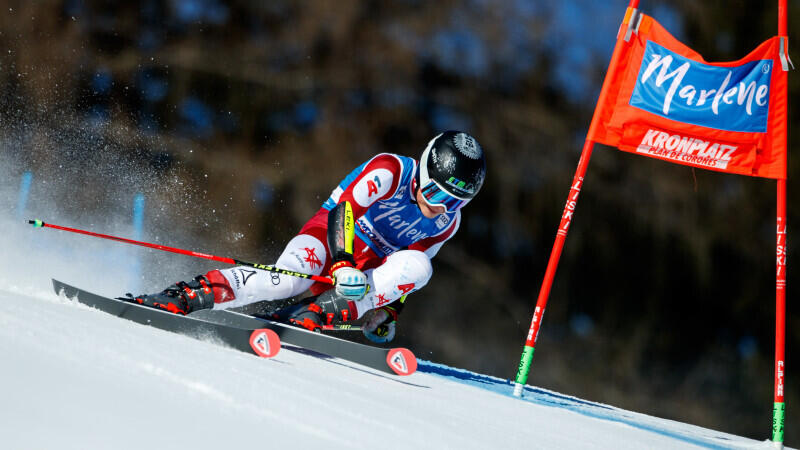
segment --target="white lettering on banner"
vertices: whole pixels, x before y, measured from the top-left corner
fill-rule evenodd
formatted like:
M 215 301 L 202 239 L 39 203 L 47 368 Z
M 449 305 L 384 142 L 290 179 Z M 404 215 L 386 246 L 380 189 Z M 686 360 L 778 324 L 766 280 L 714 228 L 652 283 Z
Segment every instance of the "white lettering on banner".
M 646 82 L 648 78 L 652 75 L 654 71 L 660 67 L 660 71 L 656 77 L 655 83 L 657 87 L 661 87 L 669 79 L 674 77 L 673 81 L 668 89 L 667 94 L 664 99 L 663 110 L 664 114 L 668 114 L 670 105 L 675 92 L 686 74 L 690 66 L 690 63 L 685 63 L 676 70 L 668 74 L 667 72 L 673 60 L 672 56 L 655 55 L 654 59 L 650 63 L 642 76 L 642 82 Z M 691 99 L 689 98 L 686 103 L 691 105 Z
M 716 143 L 696 138 L 674 134 L 658 130 L 648 129 L 636 151 L 640 153 L 685 163 L 719 169 L 726 169 L 732 157 L 738 146 Z
M 715 64 L 685 56 L 648 39 L 644 50 L 633 90 L 628 101 L 629 105 L 655 115 L 679 122 L 723 131 L 764 133 L 768 130 L 770 96 L 774 61 L 766 50 L 753 55 L 742 62 Z M 735 142 L 739 139 L 727 139 Z
M 765 84 L 758 85 L 755 81 L 751 81 L 747 84 L 741 82 L 729 88 L 732 71 L 728 71 L 720 86 L 715 89 L 700 89 L 698 101 L 693 105 L 694 99 L 699 89 L 691 84 L 680 87 L 691 66 L 687 61 L 676 69 L 670 72 L 670 67 L 673 61 L 672 55 L 655 54 L 642 74 L 641 81 L 646 82 L 655 72 L 655 86 L 660 88 L 667 81 L 672 80 L 663 99 L 662 112 L 668 116 L 676 91 L 679 98 L 683 100 L 687 106 L 703 106 L 709 97 L 713 96 L 711 109 L 714 115 L 719 115 L 719 106 L 720 102 L 731 105 L 745 106 L 746 115 L 752 115 L 752 106 L 754 102 L 759 106 L 766 106 L 769 86 Z

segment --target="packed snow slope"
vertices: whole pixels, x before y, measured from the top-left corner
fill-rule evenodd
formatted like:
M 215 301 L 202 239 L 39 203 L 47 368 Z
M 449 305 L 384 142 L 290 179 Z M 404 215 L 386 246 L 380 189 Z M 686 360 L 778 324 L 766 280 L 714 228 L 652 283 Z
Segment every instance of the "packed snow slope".
M 630 412 L 527 386 L 523 400 L 513 398 L 508 381 L 422 361 L 417 373 L 408 377 L 391 376 L 347 362 L 283 349 L 276 358 L 266 360 L 228 348 L 122 320 L 50 293 L 48 284 L 36 290 L 12 286 L 0 291 L 0 389 L 3 405 L 0 409 L 0 446 L 5 449 L 171 449 L 320 448 L 587 449 L 769 448 L 771 444 Z

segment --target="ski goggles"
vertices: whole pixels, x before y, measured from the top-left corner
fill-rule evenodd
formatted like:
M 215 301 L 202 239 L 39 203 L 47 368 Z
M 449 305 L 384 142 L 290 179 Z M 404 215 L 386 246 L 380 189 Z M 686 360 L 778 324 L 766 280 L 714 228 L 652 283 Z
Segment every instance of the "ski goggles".
M 452 213 L 458 210 L 468 203 L 469 199 L 461 199 L 450 194 L 443 189 L 434 180 L 430 180 L 427 184 L 420 189 L 421 192 L 426 202 L 432 206 L 443 206 L 448 213 Z

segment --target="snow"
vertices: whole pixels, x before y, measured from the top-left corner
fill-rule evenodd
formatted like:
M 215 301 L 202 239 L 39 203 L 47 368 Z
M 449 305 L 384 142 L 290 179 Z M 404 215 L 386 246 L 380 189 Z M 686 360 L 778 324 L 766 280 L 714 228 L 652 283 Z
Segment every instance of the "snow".
M 391 376 L 343 360 L 324 358 L 284 349 L 274 358 L 266 360 L 218 345 L 158 330 L 110 316 L 51 293 L 46 282 L 36 288 L 6 283 L 0 293 L 0 447 L 8 449 L 146 449 L 289 448 L 337 448 L 575 449 L 773 448 L 771 444 L 627 411 L 528 386 L 522 399 L 511 397 L 512 385 L 507 381 L 421 360 L 418 372 L 408 377 Z M 105 295 L 115 294 L 78 283 L 73 279 L 62 280 Z

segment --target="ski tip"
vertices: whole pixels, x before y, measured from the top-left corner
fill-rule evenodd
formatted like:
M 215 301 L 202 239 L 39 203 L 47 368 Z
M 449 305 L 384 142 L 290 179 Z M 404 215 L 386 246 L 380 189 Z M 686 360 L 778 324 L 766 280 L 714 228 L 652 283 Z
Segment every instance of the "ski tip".
M 28 220 L 28 223 L 32 225 L 36 228 L 37 227 L 43 227 L 44 223 L 44 222 L 38 219 L 34 219 L 32 220 Z
M 413 374 L 417 369 L 417 361 L 415 355 L 409 350 L 405 348 L 394 348 L 388 352 L 386 361 L 388 365 L 397 375 L 406 376 Z
M 250 342 L 250 346 L 257 355 L 264 358 L 271 358 L 278 354 L 281 346 L 280 339 L 275 331 L 268 329 L 256 329 L 251 333 Z

